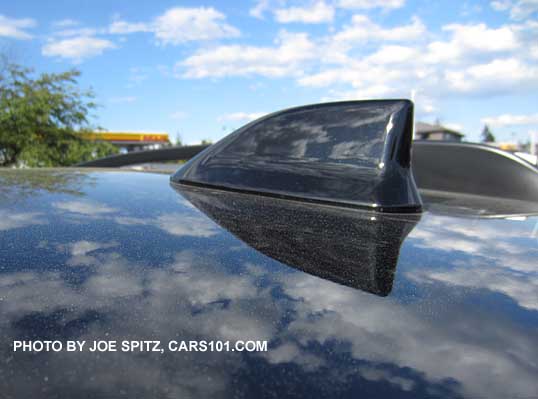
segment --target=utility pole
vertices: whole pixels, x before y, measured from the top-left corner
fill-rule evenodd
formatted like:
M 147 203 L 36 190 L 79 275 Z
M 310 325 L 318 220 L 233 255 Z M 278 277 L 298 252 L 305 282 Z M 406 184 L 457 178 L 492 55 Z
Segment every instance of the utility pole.
M 530 152 L 532 155 L 536 155 L 536 131 L 529 131 L 530 139 Z

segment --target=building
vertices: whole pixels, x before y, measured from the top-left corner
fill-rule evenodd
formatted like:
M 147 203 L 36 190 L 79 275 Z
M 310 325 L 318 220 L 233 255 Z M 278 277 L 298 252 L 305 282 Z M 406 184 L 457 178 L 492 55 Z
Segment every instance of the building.
M 167 133 L 153 132 L 144 132 L 140 133 L 128 132 L 93 132 L 83 135 L 88 139 L 107 142 L 119 147 L 121 152 L 127 152 L 145 150 L 158 149 L 170 145 L 169 137 Z
M 418 140 L 433 140 L 456 141 L 462 141 L 464 134 L 437 124 L 430 124 L 422 122 L 415 122 L 415 134 L 414 138 Z

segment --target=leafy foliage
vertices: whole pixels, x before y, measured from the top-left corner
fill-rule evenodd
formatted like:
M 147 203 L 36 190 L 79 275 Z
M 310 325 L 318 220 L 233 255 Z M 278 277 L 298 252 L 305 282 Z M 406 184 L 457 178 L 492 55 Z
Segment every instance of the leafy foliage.
M 484 125 L 484 127 L 481 134 L 482 140 L 483 142 L 487 143 L 496 142 L 495 137 L 491 131 L 488 125 Z
M 0 166 L 66 166 L 115 153 L 117 149 L 109 143 L 89 141 L 81 135 L 92 130 L 88 120 L 89 112 L 97 106 L 92 100 L 94 96 L 92 91 L 83 91 L 79 89 L 77 79 L 80 75 L 80 71 L 72 70 L 57 74 L 42 74 L 34 79 L 32 70 L 4 61 L 0 69 Z

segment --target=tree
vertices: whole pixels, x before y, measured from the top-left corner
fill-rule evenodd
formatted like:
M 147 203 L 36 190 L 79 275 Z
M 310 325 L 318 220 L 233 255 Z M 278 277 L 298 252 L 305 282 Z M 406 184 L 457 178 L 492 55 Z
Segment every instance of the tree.
M 486 124 L 483 129 L 481 134 L 482 140 L 482 142 L 488 143 L 495 142 L 495 137 L 491 131 L 488 125 Z
M 181 146 L 183 145 L 181 135 L 179 131 L 178 131 L 175 136 L 175 146 Z
M 212 141 L 209 139 L 204 139 L 201 141 L 201 145 L 208 145 L 212 144 Z
M 94 94 L 91 90 L 83 91 L 79 89 L 77 79 L 80 75 L 80 71 L 72 70 L 57 74 L 42 74 L 35 78 L 32 70 L 10 63 L 3 59 L 0 68 L 0 166 L 66 166 L 115 153 L 117 149 L 109 143 L 92 141 L 84 138 L 84 134 L 92 130 L 89 121 L 89 112 L 97 106 L 93 101 Z

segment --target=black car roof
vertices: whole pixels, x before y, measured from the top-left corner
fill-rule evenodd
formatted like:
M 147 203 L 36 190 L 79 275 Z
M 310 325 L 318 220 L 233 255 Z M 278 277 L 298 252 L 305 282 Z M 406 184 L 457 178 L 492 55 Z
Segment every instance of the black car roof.
M 537 216 L 482 218 L 475 212 L 461 212 L 467 202 L 427 208 L 422 215 L 382 215 L 378 213 L 198 188 L 172 189 L 165 175 L 121 171 L 69 170 L 0 170 L 0 279 L 1 347 L 0 384 L 5 397 L 356 397 L 533 397 L 537 394 L 538 323 Z M 14 353 L 11 344 L 16 339 L 35 340 L 179 340 L 268 340 L 268 352 L 138 353 Z

